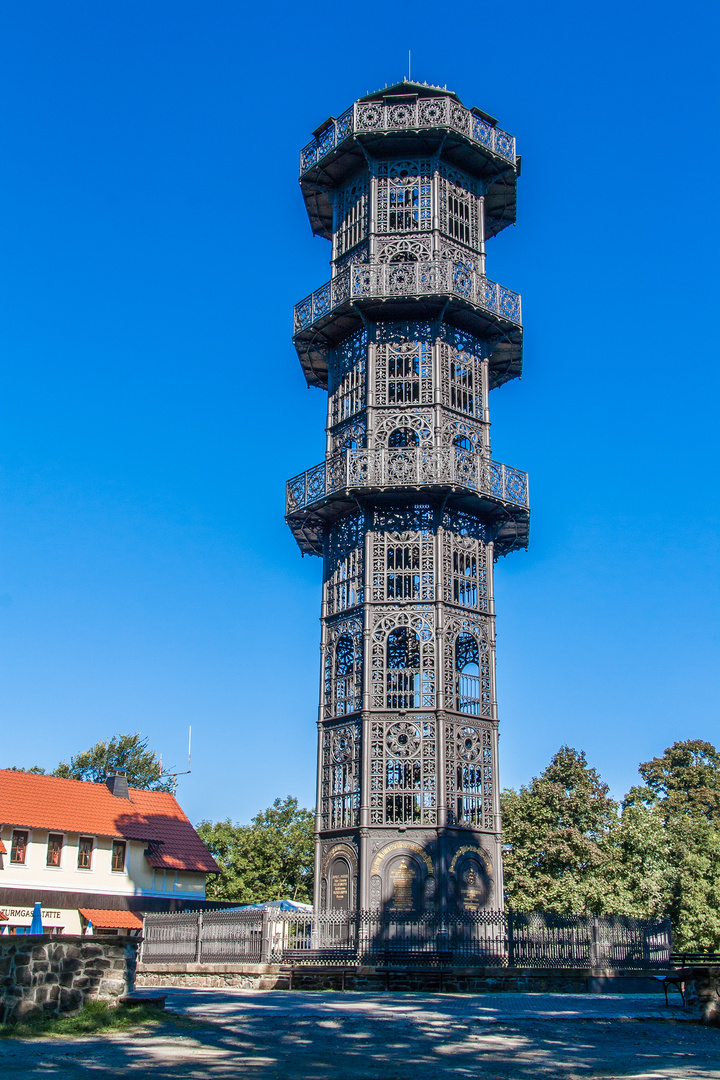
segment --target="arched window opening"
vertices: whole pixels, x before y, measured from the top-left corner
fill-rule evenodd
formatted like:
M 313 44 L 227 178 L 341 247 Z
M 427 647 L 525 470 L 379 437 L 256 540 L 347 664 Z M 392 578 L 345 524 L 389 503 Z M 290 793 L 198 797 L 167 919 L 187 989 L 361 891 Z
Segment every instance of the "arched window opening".
M 398 448 L 402 448 L 415 447 L 419 445 L 418 433 L 407 427 L 402 427 L 394 430 L 390 435 L 388 439 L 388 447 L 393 449 Z
M 337 641 L 335 651 L 335 715 L 344 715 L 356 710 L 355 693 L 355 648 L 353 640 L 349 635 L 341 635 Z
M 417 633 L 405 627 L 400 627 L 389 633 L 387 641 L 387 707 L 394 709 L 411 709 L 421 707 L 420 641 Z
M 454 444 L 456 448 L 472 453 L 474 449 L 473 445 L 469 438 L 465 436 L 456 436 L 454 440 Z
M 481 694 L 481 684 L 479 664 L 479 653 L 477 640 L 470 633 L 460 633 L 456 642 L 457 700 L 457 708 L 459 712 L 475 715 L 480 715 Z

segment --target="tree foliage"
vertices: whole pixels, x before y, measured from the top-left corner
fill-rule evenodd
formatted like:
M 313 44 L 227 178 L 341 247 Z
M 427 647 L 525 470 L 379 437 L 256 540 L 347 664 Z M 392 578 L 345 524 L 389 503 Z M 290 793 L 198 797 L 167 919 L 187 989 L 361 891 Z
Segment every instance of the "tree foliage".
M 604 909 L 606 872 L 612 855 L 609 839 L 617 823 L 617 806 L 595 770 L 589 767 L 583 753 L 564 745 L 555 755 L 545 771 L 518 792 L 505 790 L 501 798 L 504 827 L 504 862 L 507 902 L 510 907 L 523 911 L 542 910 L 560 912 L 598 911 Z
M 595 770 L 587 765 L 584 753 L 562 746 L 542 775 L 518 791 L 502 792 L 505 885 L 507 904 L 519 910 L 583 911 L 632 915 L 638 917 L 671 916 L 676 949 L 720 951 L 720 753 L 712 744 L 695 739 L 675 742 L 664 754 L 638 766 L 644 785 L 633 787 L 619 809 Z
M 143 739 L 139 733 L 116 735 L 108 741 L 99 741 L 87 750 L 72 756 L 69 763 L 61 762 L 53 772 L 53 776 L 95 782 L 103 782 L 108 773 L 118 769 L 126 771 L 129 786 L 159 791 L 172 791 L 172 778 L 162 777 L 163 769 L 157 754 L 148 749 L 148 738 Z
M 208 898 L 243 904 L 287 898 L 303 902 L 312 902 L 314 834 L 314 815 L 308 810 L 299 807 L 297 798 L 288 797 L 283 800 L 277 798 L 272 806 L 256 815 L 248 825 L 233 825 L 230 820 L 214 823 L 202 821 L 197 830 L 221 868 L 218 878 L 208 882 Z

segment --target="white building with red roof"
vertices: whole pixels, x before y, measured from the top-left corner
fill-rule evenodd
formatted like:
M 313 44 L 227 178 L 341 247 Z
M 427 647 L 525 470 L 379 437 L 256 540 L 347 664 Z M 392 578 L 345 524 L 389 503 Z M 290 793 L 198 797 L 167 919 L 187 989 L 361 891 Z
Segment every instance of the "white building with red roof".
M 124 773 L 112 773 L 104 783 L 85 782 L 9 770 L 0 770 L 0 934 L 23 932 L 30 925 L 34 903 L 41 902 L 44 929 L 58 933 L 82 933 L 90 920 L 96 932 L 127 932 L 141 929 L 144 911 L 180 911 L 204 907 L 206 877 L 220 869 L 172 794 L 129 787 Z

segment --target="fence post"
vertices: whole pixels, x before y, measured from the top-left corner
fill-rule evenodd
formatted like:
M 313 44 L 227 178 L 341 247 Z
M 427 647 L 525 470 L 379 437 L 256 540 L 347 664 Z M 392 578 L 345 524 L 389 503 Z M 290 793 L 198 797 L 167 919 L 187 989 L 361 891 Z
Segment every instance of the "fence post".
M 198 914 L 197 927 L 196 949 L 195 962 L 201 963 L 202 944 L 203 914 L 201 910 Z
M 512 910 L 508 908 L 507 915 L 508 960 L 508 967 L 515 967 L 515 949 L 514 926 L 514 916 Z
M 265 908 L 262 912 L 261 947 L 261 953 L 260 960 L 261 964 L 265 964 L 269 963 L 270 957 L 270 938 L 269 911 Z
M 594 916 L 591 921 L 590 965 L 591 969 L 600 967 L 600 951 L 599 928 L 599 920 Z

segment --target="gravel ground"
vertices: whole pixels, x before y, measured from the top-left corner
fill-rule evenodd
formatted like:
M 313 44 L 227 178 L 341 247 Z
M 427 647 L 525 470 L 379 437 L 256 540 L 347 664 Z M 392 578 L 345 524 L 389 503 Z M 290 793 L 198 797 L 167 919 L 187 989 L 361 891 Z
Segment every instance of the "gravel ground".
M 7 1077 L 67 1078 L 147 1076 L 151 1080 L 194 1078 L 205 1080 L 276 1080 L 442 1080 L 448 1076 L 484 1080 L 538 1080 L 542 1078 L 624 1080 L 684 1080 L 688 1078 L 720 1078 L 720 1030 L 703 1027 L 677 1006 L 666 1009 L 662 997 L 522 994 L 466 995 L 304 993 L 173 989 L 168 992 L 168 1009 L 195 1020 L 191 1026 L 170 1023 L 150 1032 L 78 1039 L 4 1040 L 0 1043 L 0 1076 Z

